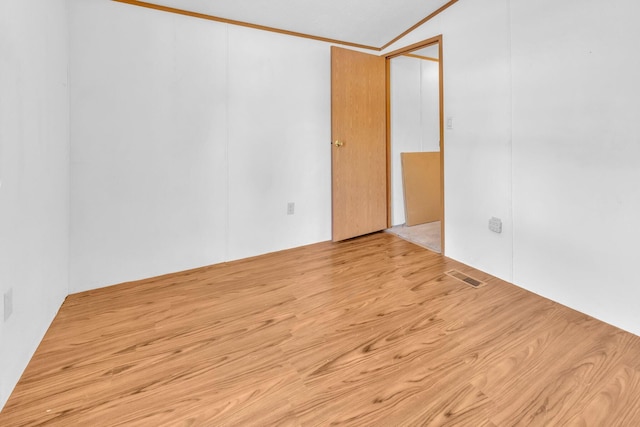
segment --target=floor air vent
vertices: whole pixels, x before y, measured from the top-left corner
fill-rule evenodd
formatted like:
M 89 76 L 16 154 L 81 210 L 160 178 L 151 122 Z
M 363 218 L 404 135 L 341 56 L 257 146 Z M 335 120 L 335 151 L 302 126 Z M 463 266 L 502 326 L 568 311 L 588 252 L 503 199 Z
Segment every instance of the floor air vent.
M 485 285 L 485 282 L 483 282 L 467 275 L 457 270 L 451 270 L 446 272 L 446 274 L 473 287 L 477 288 Z

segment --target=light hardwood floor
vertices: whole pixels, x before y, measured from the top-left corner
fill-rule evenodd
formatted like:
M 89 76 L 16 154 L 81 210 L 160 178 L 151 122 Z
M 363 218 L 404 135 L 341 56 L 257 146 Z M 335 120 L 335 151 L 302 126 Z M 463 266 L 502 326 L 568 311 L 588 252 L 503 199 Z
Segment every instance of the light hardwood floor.
M 163 277 L 69 296 L 0 416 L 1 426 L 32 425 L 92 426 L 139 425 L 225 425 L 449 425 L 474 426 L 553 425 L 640 426 L 640 342 L 639 338 L 429 251 L 384 232 L 340 243 L 325 243 Z M 477 290 L 444 274 L 453 267 L 489 283 Z

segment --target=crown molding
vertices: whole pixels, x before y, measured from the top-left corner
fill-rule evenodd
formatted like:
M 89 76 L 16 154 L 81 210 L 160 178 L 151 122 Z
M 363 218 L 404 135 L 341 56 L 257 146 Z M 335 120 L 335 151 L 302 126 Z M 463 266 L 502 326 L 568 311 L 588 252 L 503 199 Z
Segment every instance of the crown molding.
M 250 28 L 265 31 L 277 33 L 291 36 L 305 38 L 329 43 L 342 45 L 381 52 L 381 48 L 329 38 L 317 36 L 286 30 L 240 21 L 228 19 L 211 15 L 170 7 L 155 4 L 136 0 L 111 0 L 113 1 L 146 8 L 161 11 L 212 21 Z

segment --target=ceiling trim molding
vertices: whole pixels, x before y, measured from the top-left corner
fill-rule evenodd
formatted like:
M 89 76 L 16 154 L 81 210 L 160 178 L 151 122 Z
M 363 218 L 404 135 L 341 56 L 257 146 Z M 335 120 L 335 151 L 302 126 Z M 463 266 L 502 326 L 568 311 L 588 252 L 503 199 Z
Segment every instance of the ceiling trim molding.
M 441 44 L 443 39 L 443 35 L 438 35 L 438 36 L 423 40 L 410 45 L 406 46 L 385 54 L 384 56 L 389 59 L 391 59 L 395 57 L 402 56 L 416 50 L 431 46 L 436 44 L 440 44 L 439 49 L 439 58 L 442 58 L 442 48 Z
M 431 61 L 435 62 L 439 62 L 439 59 L 436 58 L 419 55 L 408 53 L 407 53 L 402 56 L 404 56 L 418 59 Z
M 382 48 L 328 38 L 317 36 L 265 26 L 239 21 L 214 16 L 155 4 L 136 0 L 111 0 L 113 1 L 151 9 L 192 17 L 239 26 L 282 34 L 336 44 L 381 52 Z
M 413 31 L 420 26 L 427 22 L 447 9 L 459 0 L 452 0 L 447 3 L 408 29 L 381 47 L 379 50 L 383 50 L 390 46 L 405 36 Z

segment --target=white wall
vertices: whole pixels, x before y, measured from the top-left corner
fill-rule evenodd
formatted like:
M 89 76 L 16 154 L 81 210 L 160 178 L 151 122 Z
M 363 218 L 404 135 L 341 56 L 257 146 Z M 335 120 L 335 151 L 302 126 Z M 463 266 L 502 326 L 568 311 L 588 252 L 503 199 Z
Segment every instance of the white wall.
M 405 220 L 401 162 L 400 153 L 405 152 L 439 152 L 439 66 L 437 62 L 423 60 L 411 57 L 401 56 L 391 60 L 391 180 L 392 225 L 404 224 Z
M 71 292 L 75 292 L 307 244 L 330 239 L 330 47 L 326 44 L 98 0 L 74 0 L 70 1 L 72 186 L 71 191 Z M 296 202 L 296 215 L 287 216 L 287 202 Z
M 415 152 L 422 151 L 421 106 L 421 91 L 420 64 L 421 60 L 408 57 L 398 57 L 391 60 L 390 73 L 391 103 L 391 217 L 393 227 L 405 223 L 405 216 L 402 173 L 400 153 L 405 152 Z
M 68 229 L 69 211 L 68 180 L 69 176 L 68 99 L 67 79 L 68 43 L 65 0 L 8 0 L 0 2 L 0 368 L 0 410 L 5 403 L 68 292 Z M 11 288 L 13 293 L 13 312 L 5 324 L 2 297 Z
M 640 335 L 640 282 L 634 276 L 634 269 L 640 259 L 640 144 L 640 59 L 636 53 L 640 35 L 640 3 L 630 0 L 612 2 L 567 0 L 560 2 L 545 0 L 533 2 L 514 0 L 511 5 L 513 59 L 514 139 L 513 153 L 514 217 L 514 269 L 516 282 L 533 291 Z
M 91 0 L 70 2 L 72 186 L 71 194 L 71 293 L 98 287 L 219 262 L 225 260 L 226 188 L 226 122 L 226 28 L 202 21 L 115 3 Z
M 511 123 L 510 88 L 509 36 L 507 0 L 479 0 L 467 2 L 459 2 L 388 49 L 390 51 L 443 33 L 445 117 L 454 117 L 454 130 L 445 129 L 445 235 L 446 255 L 508 280 L 512 279 L 511 161 Z M 488 231 L 488 221 L 493 215 L 503 220 L 503 234 L 496 234 Z
M 421 80 L 421 94 L 422 146 L 422 151 L 433 152 L 440 152 L 440 122 L 439 89 L 439 63 L 431 61 L 422 60 L 420 64 Z
M 330 45 L 322 43 L 239 27 L 229 26 L 229 93 L 228 103 L 229 109 L 228 137 L 229 151 L 229 196 L 228 259 L 238 259 L 331 239 L 331 161 L 330 84 Z M 295 202 L 295 215 L 287 216 L 287 202 Z
M 640 4 L 630 0 L 611 3 L 571 0 L 565 2 L 510 0 L 481 0 L 458 3 L 390 49 L 443 33 L 444 50 L 445 116 L 454 117 L 454 129 L 445 133 L 446 254 L 511 281 L 530 290 L 640 335 L 639 284 L 629 275 L 638 259 L 640 203 L 640 109 L 639 58 L 634 53 L 640 31 L 636 21 L 640 15 Z M 491 216 L 502 217 L 506 228 L 502 235 L 489 233 L 485 222 Z

